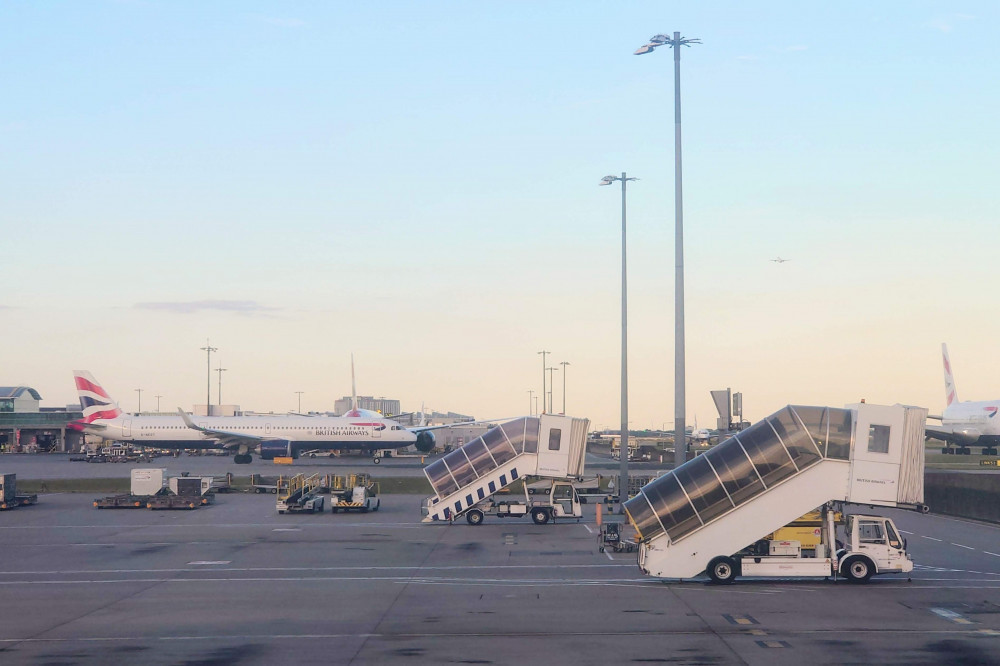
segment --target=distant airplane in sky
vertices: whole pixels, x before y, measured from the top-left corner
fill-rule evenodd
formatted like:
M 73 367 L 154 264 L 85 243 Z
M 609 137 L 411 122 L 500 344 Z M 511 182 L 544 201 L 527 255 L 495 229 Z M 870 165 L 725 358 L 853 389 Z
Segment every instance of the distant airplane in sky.
M 770 260 L 771 262 L 778 263 L 783 263 L 791 260 L 785 259 L 784 259 L 779 256 L 775 258 Z
M 997 455 L 997 446 L 1000 441 L 1000 419 L 997 414 L 1000 409 L 1000 400 L 959 402 L 946 346 L 943 342 L 942 347 L 946 396 L 946 408 L 941 416 L 928 416 L 928 418 L 941 420 L 941 426 L 925 425 L 925 433 L 927 437 L 942 440 L 950 444 L 958 444 L 957 453 L 969 454 L 968 445 L 982 446 L 983 455 Z

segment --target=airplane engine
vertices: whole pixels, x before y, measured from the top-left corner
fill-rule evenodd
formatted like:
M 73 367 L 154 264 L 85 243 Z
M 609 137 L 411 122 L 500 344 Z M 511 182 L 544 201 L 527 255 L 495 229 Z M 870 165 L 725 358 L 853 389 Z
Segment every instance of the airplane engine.
M 435 437 L 431 431 L 424 431 L 417 434 L 417 438 L 414 445 L 417 450 L 422 453 L 429 453 L 434 447 L 436 443 Z
M 285 457 L 298 458 L 298 450 L 292 441 L 288 440 L 276 439 L 262 442 L 260 446 L 260 455 L 262 460 L 272 460 L 276 457 Z

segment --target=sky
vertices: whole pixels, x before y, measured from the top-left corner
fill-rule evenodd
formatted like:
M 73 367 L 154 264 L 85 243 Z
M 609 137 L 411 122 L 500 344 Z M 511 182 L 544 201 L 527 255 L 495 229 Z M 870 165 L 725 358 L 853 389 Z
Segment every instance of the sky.
M 326 410 L 350 390 L 350 354 L 356 355 L 358 393 L 400 399 L 404 410 L 433 409 L 495 418 L 525 414 L 543 382 L 541 349 L 555 368 L 555 411 L 562 411 L 564 368 L 567 412 L 612 429 L 620 423 L 621 189 L 597 185 L 607 173 L 636 176 L 628 191 L 629 418 L 631 428 L 670 428 L 674 420 L 674 227 L 673 64 L 670 49 L 633 56 L 652 35 L 676 31 L 703 43 L 682 50 L 687 422 L 714 426 L 710 389 L 742 391 L 745 417 L 756 421 L 786 404 L 907 403 L 943 410 L 941 343 L 948 342 L 960 399 L 996 399 L 1000 324 L 990 294 L 998 279 L 995 246 L 1000 146 L 995 36 L 1000 6 L 992 2 L 378 2 L 8 1 L 0 4 L 0 216 L 0 385 L 34 386 L 49 407 L 76 403 L 71 370 L 89 369 L 126 410 L 149 409 L 159 394 L 163 410 L 205 403 L 207 339 L 217 348 L 210 365 L 223 368 L 222 401 L 258 411 L 295 410 Z

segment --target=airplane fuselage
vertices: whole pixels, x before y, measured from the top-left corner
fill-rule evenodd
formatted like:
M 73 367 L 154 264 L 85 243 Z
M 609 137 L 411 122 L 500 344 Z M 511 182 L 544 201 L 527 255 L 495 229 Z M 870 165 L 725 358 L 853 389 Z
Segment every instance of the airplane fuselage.
M 954 403 L 946 408 L 942 415 L 942 426 L 948 427 L 957 434 L 964 435 L 972 444 L 981 438 L 1000 438 L 1000 401 L 967 401 Z
M 415 443 L 418 436 L 392 420 L 368 418 L 316 417 L 285 415 L 255 415 L 228 417 L 197 417 L 192 420 L 198 425 L 216 430 L 268 440 L 285 440 L 293 443 L 297 449 L 311 449 L 328 450 L 339 449 L 369 451 L 398 448 Z M 124 414 L 114 419 L 98 420 L 93 423 L 104 428 L 83 427 L 86 433 L 112 441 L 126 442 L 160 448 L 223 448 L 212 436 L 189 428 L 179 415 L 133 416 Z

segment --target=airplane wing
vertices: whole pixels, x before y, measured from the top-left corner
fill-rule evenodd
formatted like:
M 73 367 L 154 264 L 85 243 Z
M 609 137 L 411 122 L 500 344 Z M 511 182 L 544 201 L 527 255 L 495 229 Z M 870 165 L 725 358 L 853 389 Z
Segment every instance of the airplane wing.
M 200 426 L 194 423 L 188 414 L 178 407 L 179 413 L 186 426 L 192 429 L 205 434 L 214 439 L 224 448 L 233 448 L 242 445 L 255 446 L 262 442 L 274 438 L 257 436 L 244 433 L 239 433 Z
M 411 427 L 405 428 L 410 432 L 417 433 L 434 430 L 482 424 L 487 423 L 505 423 L 521 417 L 508 417 L 499 419 L 483 419 L 471 421 L 466 421 L 450 424 L 431 426 L 423 426 Z
M 941 426 L 925 424 L 925 436 L 928 438 L 936 439 L 951 443 L 960 444 L 970 444 L 975 442 L 980 438 L 981 434 L 978 430 L 971 428 L 964 428 L 960 430 L 956 430 L 951 426 Z

